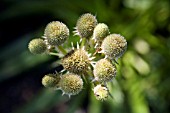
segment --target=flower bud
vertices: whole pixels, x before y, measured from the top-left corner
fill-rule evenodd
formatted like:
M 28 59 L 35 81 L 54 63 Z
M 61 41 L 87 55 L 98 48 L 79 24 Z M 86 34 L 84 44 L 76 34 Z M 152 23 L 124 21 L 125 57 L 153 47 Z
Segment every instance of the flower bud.
M 95 77 L 95 81 L 96 80 L 100 82 L 107 82 L 111 80 L 112 80 L 112 79 L 116 74 L 116 68 L 114 64 L 112 64 L 110 60 L 106 59 L 102 59 L 98 61 L 95 66 L 93 72 Z
M 78 35 L 82 38 L 89 38 L 93 33 L 93 31 L 95 27 L 97 24 L 97 22 L 96 17 L 89 13 L 85 13 L 87 14 L 83 14 L 78 20 L 76 26 L 76 31 L 75 31 L 77 35 Z
M 61 89 L 63 92 L 63 94 L 66 94 L 70 96 L 71 95 L 76 95 L 77 94 L 82 90 L 83 86 L 83 82 L 80 76 L 77 76 L 79 75 L 68 73 L 70 74 L 66 74 L 61 76 L 61 81 L 60 79 L 59 85 Z
M 123 55 L 127 48 L 127 43 L 124 37 L 118 34 L 112 34 L 108 36 L 103 40 L 101 47 L 102 48 L 102 52 L 110 59 L 113 59 L 121 57 Z
M 46 44 L 45 43 L 42 39 L 34 39 L 30 41 L 28 47 L 31 53 L 36 54 L 41 54 L 45 52 L 47 48 Z
M 66 25 L 61 22 L 57 21 L 54 21 L 50 23 L 46 26 L 45 30 L 44 35 L 49 45 L 56 46 L 63 44 L 69 36 L 69 30 Z
M 95 87 L 94 88 L 93 92 L 94 90 L 94 94 L 97 100 L 102 100 L 102 101 L 107 99 L 109 94 L 108 89 L 104 86 L 103 86 L 100 84 Z
M 99 47 L 100 45 L 101 47 L 101 44 L 104 38 L 108 35 L 109 35 L 109 29 L 107 25 L 103 23 L 99 23 L 95 28 L 93 34 L 93 38 Z
M 88 68 L 90 64 L 90 62 L 87 52 L 83 49 L 79 49 L 75 50 L 74 52 L 74 50 L 67 54 L 62 60 L 62 64 L 64 68 L 65 69 L 69 71 L 70 72 L 77 74 L 81 74 L 85 72 Z
M 54 74 L 49 74 L 45 75 L 42 79 L 42 83 L 45 87 L 49 88 L 53 88 L 54 89 L 59 88 L 59 86 L 60 76 L 58 76 Z

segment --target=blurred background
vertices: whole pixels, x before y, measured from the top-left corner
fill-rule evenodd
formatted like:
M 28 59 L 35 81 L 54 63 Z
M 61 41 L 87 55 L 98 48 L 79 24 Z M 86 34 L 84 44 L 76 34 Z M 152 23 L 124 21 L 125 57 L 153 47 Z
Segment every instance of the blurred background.
M 0 3 L 0 82 L 0 113 L 105 113 L 170 113 L 170 4 L 169 0 L 71 0 L 40 0 L 1 0 Z M 109 26 L 111 33 L 118 33 L 123 35 L 127 39 L 128 45 L 127 51 L 122 58 L 118 60 L 119 64 L 117 77 L 109 85 L 110 91 L 113 97 L 103 102 L 96 100 L 91 89 L 87 85 L 79 95 L 74 96 L 70 99 L 66 96 L 61 96 L 61 91 L 52 91 L 47 89 L 42 86 L 41 81 L 42 77 L 46 74 L 62 70 L 62 67 L 57 65 L 58 58 L 53 56 L 43 55 L 36 56 L 30 53 L 27 48 L 29 41 L 34 38 L 38 38 L 43 35 L 44 29 L 49 22 L 57 20 L 63 22 L 69 27 L 71 34 L 70 41 L 77 39 L 71 35 L 79 15 L 89 12 L 97 16 L 98 22 L 105 23 Z

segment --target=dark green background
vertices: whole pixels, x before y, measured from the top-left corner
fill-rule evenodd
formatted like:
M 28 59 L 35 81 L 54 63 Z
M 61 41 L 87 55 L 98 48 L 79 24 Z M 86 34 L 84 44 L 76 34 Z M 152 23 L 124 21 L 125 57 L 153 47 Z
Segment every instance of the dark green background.
M 169 0 L 71 0 L 46 0 L 42 1 L 30 0 L 1 0 L 0 3 L 0 82 L 0 113 L 169 113 L 170 111 L 170 20 L 170 5 Z M 101 102 L 95 99 L 91 89 L 87 85 L 85 88 L 79 95 L 74 96 L 70 99 L 66 96 L 61 96 L 61 91 L 51 91 L 44 88 L 41 84 L 41 79 L 45 74 L 54 72 L 55 70 L 60 71 L 62 67 L 58 67 L 56 62 L 58 58 L 53 56 L 42 55 L 38 56 L 34 56 L 28 51 L 27 46 L 30 40 L 34 38 L 38 38 L 43 35 L 44 29 L 47 23 L 57 20 L 66 24 L 70 30 L 71 34 L 70 41 L 78 38 L 72 36 L 73 26 L 74 28 L 79 15 L 89 12 L 95 15 L 100 23 L 104 23 L 108 25 L 111 33 L 118 33 L 122 35 L 127 39 L 128 45 L 127 51 L 122 58 L 118 60 L 119 64 L 117 77 L 109 84 L 111 93 L 115 99 L 109 98 L 109 101 Z

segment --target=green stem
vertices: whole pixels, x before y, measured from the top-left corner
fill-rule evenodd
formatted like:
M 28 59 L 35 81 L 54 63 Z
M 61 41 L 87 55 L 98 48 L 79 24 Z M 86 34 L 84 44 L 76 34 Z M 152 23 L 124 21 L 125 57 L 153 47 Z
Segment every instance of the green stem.
M 91 79 L 91 76 L 94 80 L 94 77 L 92 69 L 88 69 L 87 71 L 86 69 L 86 72 Z
M 86 38 L 82 38 L 81 49 L 84 45 L 85 47 L 86 42 Z
M 82 76 L 86 84 L 88 83 L 87 80 L 87 79 L 83 73 Z
M 58 54 L 56 53 L 50 52 L 49 54 L 54 56 L 58 56 Z
M 114 58 L 113 60 L 114 62 L 119 65 L 119 64 Z
M 67 51 L 61 46 L 57 46 L 58 50 L 64 55 L 68 54 L 67 53 Z

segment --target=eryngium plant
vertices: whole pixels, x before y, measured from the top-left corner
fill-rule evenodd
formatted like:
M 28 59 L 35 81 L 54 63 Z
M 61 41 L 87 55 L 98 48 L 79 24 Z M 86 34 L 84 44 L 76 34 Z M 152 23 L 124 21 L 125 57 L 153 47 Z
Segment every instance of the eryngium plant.
M 111 35 L 107 25 L 103 23 L 98 24 L 95 16 L 89 13 L 81 15 L 77 21 L 75 35 L 78 35 L 80 37 L 80 41 L 77 42 L 77 47 L 75 50 L 73 46 L 69 48 L 64 48 L 63 44 L 69 37 L 69 30 L 65 24 L 61 22 L 57 21 L 50 22 L 45 29 L 44 36 L 42 36 L 42 39 L 34 39 L 30 41 L 28 47 L 31 53 L 35 54 L 39 54 L 46 53 L 46 54 L 59 56 L 63 69 L 59 73 L 53 74 L 46 74 L 42 79 L 42 84 L 47 88 L 55 90 L 62 90 L 63 94 L 67 94 L 68 96 L 75 95 L 79 94 L 83 90 L 83 81 L 85 81 L 92 86 L 92 89 L 97 100 L 101 100 L 102 101 L 107 100 L 110 94 L 109 92 L 109 88 L 107 85 L 108 82 L 112 82 L 116 75 L 117 71 L 116 64 L 117 66 L 117 59 L 121 57 L 125 52 L 127 48 L 127 43 L 125 38 L 119 34 L 112 33 Z M 71 51 L 66 51 L 66 49 L 69 50 Z

